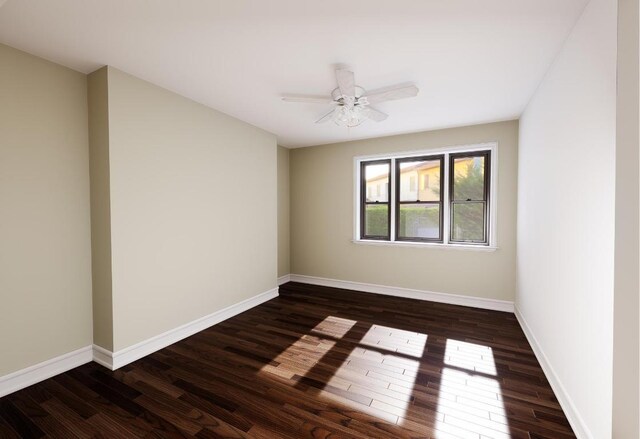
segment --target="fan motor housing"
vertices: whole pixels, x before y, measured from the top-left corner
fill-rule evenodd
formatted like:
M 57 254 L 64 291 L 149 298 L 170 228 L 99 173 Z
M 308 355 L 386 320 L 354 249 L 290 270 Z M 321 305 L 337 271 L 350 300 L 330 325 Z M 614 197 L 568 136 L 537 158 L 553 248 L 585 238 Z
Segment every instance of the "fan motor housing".
M 355 86 L 355 95 L 354 97 L 342 95 L 339 88 L 335 88 L 331 93 L 332 99 L 339 105 L 346 105 L 345 98 L 353 98 L 354 100 L 353 105 L 361 106 L 368 105 L 367 99 L 363 96 L 367 90 L 359 86 Z

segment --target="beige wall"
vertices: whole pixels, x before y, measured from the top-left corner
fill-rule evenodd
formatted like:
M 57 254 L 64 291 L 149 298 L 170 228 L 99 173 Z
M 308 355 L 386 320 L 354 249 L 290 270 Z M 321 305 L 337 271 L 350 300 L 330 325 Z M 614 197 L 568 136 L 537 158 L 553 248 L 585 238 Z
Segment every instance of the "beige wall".
M 616 0 L 591 0 L 522 116 L 520 122 L 518 201 L 518 252 L 516 305 L 543 355 L 548 377 L 578 437 L 604 439 L 612 437 L 612 382 L 614 255 L 614 235 L 616 216 L 616 33 L 617 4 Z M 632 205 L 638 199 L 634 188 L 628 194 Z M 619 439 L 629 436 L 614 436 Z
M 638 0 L 618 0 L 618 44 L 616 144 L 615 262 L 614 283 L 613 413 L 612 426 L 614 438 L 640 438 L 639 415 L 639 318 L 639 235 L 638 231 L 639 215 L 639 170 L 638 166 L 639 114 L 638 102 L 639 94 L 639 42 L 638 21 L 639 13 Z
M 117 351 L 276 287 L 277 263 L 277 148 L 275 136 L 245 123 L 117 70 L 109 67 L 108 81 L 109 145 L 113 311 L 113 350 Z
M 365 140 L 291 150 L 291 273 L 390 286 L 513 301 L 515 290 L 516 181 L 518 121 L 505 122 Z M 353 243 L 354 199 L 354 156 L 426 149 L 486 142 L 497 141 L 499 145 L 497 223 L 498 250 L 494 252 L 471 251 L 436 248 L 383 247 Z
M 0 376 L 89 345 L 92 341 L 89 184 L 86 76 L 0 44 L 0 314 Z
M 90 156 L 91 201 L 92 272 L 93 322 L 93 339 L 95 344 L 110 350 L 113 350 L 113 325 L 111 259 L 110 195 L 109 142 L 108 89 L 108 68 L 104 67 L 88 76 L 89 124 Z
M 290 273 L 290 193 L 289 178 L 289 149 L 278 146 L 278 243 L 278 278 Z

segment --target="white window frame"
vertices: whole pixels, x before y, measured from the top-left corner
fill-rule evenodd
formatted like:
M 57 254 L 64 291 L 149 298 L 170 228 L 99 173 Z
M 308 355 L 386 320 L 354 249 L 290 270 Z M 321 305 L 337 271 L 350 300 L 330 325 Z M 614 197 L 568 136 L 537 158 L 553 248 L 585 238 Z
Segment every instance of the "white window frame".
M 384 246 L 416 247 L 484 251 L 495 251 L 498 247 L 497 237 L 498 161 L 498 142 L 489 142 L 477 144 L 454 146 L 416 151 L 360 156 L 354 157 L 354 227 L 353 242 L 357 244 Z M 444 173 L 442 181 L 446 182 L 443 204 L 443 243 L 396 241 L 395 230 L 396 213 L 395 205 L 396 191 L 390 189 L 395 187 L 396 172 L 395 174 L 396 159 L 426 156 L 431 155 L 444 155 Z M 489 226 L 489 235 L 488 244 L 474 244 L 450 242 L 450 219 L 449 160 L 449 155 L 455 153 L 474 152 L 478 151 L 490 151 Z M 386 241 L 361 238 L 360 227 L 361 180 L 360 175 L 362 162 L 383 159 L 391 160 L 390 171 L 389 198 L 391 213 L 390 240 Z M 441 185 L 441 189 L 445 189 L 445 185 Z

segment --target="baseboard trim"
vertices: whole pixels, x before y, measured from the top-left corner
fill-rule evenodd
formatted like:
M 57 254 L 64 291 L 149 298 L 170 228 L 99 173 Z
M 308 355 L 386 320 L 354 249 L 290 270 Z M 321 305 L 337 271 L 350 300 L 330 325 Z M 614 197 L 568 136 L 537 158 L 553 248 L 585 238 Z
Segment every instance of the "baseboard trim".
M 568 393 L 561 382 L 539 343 L 518 307 L 514 306 L 515 315 L 523 331 L 555 394 L 574 432 L 579 439 L 593 439 L 593 436 L 587 426 Z
M 514 313 L 514 303 L 510 301 L 499 300 L 460 295 L 411 289 L 348 281 L 324 278 L 304 275 L 290 274 L 290 281 L 337 288 L 352 290 L 384 295 L 407 298 L 464 306 Z
M 93 361 L 109 369 L 113 370 L 113 352 L 94 344 L 92 347 L 93 351 Z
M 261 304 L 278 296 L 278 288 L 274 288 L 238 303 L 153 337 L 115 352 L 96 345 L 93 346 L 93 360 L 105 367 L 115 370 L 159 350 L 212 326 Z
M 284 284 L 290 281 L 290 274 L 289 274 L 279 277 L 277 281 L 279 286 Z
M 76 350 L 37 364 L 0 377 L 0 397 L 4 396 L 42 381 L 64 372 L 92 361 L 92 346 L 87 346 Z

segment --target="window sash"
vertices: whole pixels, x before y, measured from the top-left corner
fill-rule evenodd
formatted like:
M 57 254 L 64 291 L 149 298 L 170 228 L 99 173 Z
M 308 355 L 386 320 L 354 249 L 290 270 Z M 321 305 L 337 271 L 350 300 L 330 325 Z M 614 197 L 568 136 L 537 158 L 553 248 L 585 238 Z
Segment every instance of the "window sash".
M 444 182 L 444 154 L 432 155 L 415 157 L 397 158 L 395 161 L 395 207 L 395 223 L 394 228 L 396 241 L 443 243 L 444 211 L 443 212 L 444 203 L 444 189 L 440 183 L 439 200 L 419 201 L 420 185 L 419 176 L 416 178 L 417 200 L 409 200 L 401 201 L 400 192 L 401 194 L 401 164 L 405 162 L 439 161 L 439 169 L 440 181 Z M 439 206 L 439 229 L 437 238 L 414 237 L 400 236 L 400 205 L 435 205 Z
M 387 179 L 387 187 L 391 188 L 392 168 L 391 159 L 380 160 L 362 161 L 360 169 L 360 239 L 391 241 L 391 190 L 387 190 L 387 202 L 373 201 L 367 201 L 366 171 L 366 167 L 371 165 L 388 164 L 389 172 Z M 378 206 L 383 205 L 387 205 L 387 235 L 366 235 L 366 209 L 368 205 L 373 205 Z
M 448 189 L 449 197 L 449 243 L 478 244 L 487 245 L 489 242 L 489 208 L 491 160 L 491 151 L 478 151 L 476 152 L 462 152 L 449 154 L 449 185 Z M 478 157 L 484 157 L 483 199 L 454 200 L 455 182 L 455 160 L 462 158 L 476 158 Z M 483 207 L 483 236 L 482 240 L 470 240 L 454 239 L 454 215 L 455 205 L 474 204 L 482 203 Z

